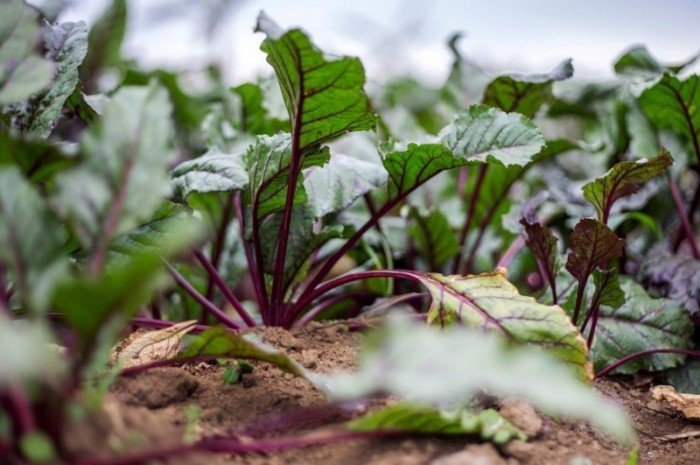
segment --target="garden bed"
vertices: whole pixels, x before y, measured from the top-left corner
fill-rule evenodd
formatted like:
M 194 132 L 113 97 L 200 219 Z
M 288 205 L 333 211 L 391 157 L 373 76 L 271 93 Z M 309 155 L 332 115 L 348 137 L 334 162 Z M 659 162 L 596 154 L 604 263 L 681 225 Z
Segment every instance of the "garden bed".
M 107 449 L 151 450 L 179 443 L 187 433 L 206 434 L 238 432 L 241 436 L 272 437 L 320 434 L 341 429 L 342 423 L 353 416 L 353 412 L 327 409 L 322 395 L 307 380 L 284 373 L 272 365 L 256 362 L 253 373 L 245 375 L 239 384 L 225 385 L 222 380 L 225 367 L 215 364 L 201 363 L 187 366 L 156 369 L 131 377 L 121 378 L 112 389 L 100 418 L 79 426 L 76 443 L 71 446 L 88 456 L 103 455 Z M 168 461 L 169 464 L 247 464 L 251 465 L 330 463 L 342 465 L 418 465 L 427 464 L 452 465 L 472 463 L 497 464 L 557 464 L 586 463 L 612 465 L 626 463 L 629 452 L 583 424 L 565 424 L 541 415 L 541 432 L 526 444 L 516 440 L 501 448 L 460 438 L 426 438 L 412 437 L 352 440 L 270 454 L 232 457 L 228 454 L 208 454 L 190 455 Z M 649 394 L 652 378 L 598 380 L 597 387 L 601 392 L 623 404 L 633 420 L 641 445 L 640 464 L 688 465 L 700 462 L 700 437 L 672 438 L 700 429 L 657 404 Z M 345 323 L 314 324 L 291 332 L 277 328 L 267 328 L 254 330 L 268 342 L 312 370 L 326 373 L 351 369 L 356 366 L 356 344 L 363 336 L 361 332 L 349 332 Z M 527 415 L 518 415 L 518 409 L 511 409 L 511 422 L 533 422 Z M 186 420 L 192 405 L 198 406 L 199 420 L 194 422 Z M 388 401 L 374 400 L 373 406 L 380 406 Z M 572 462 L 577 456 L 591 461 Z M 483 455 L 483 462 L 472 461 Z M 297 410 L 300 415 L 288 415 Z

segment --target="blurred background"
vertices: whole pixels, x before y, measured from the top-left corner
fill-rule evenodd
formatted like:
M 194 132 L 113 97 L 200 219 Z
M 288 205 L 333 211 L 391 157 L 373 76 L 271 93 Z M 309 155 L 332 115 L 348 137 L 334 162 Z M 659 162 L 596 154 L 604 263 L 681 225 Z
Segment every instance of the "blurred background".
M 219 64 L 228 82 L 234 84 L 271 73 L 258 46 L 264 37 L 253 32 L 257 15 L 262 9 L 284 28 L 298 26 L 306 30 L 321 48 L 335 53 L 359 56 L 365 64 L 369 78 L 381 82 L 395 76 L 408 73 L 430 84 L 443 83 L 452 61 L 446 43 L 451 33 L 462 32 L 465 36 L 458 45 L 463 54 L 484 69 L 499 73 L 507 71 L 546 71 L 568 56 L 574 59 L 575 79 L 604 79 L 613 76 L 612 62 L 625 49 L 635 43 L 646 43 L 653 55 L 667 62 L 680 62 L 699 50 L 700 44 L 700 0 L 539 0 L 532 2 L 517 0 L 357 0 L 347 1 L 308 0 L 133 0 L 129 2 L 129 22 L 123 53 L 146 68 L 197 69 L 211 62 Z M 34 4 L 48 9 L 61 7 L 60 21 L 84 20 L 90 25 L 109 4 L 110 0 L 29 0 Z

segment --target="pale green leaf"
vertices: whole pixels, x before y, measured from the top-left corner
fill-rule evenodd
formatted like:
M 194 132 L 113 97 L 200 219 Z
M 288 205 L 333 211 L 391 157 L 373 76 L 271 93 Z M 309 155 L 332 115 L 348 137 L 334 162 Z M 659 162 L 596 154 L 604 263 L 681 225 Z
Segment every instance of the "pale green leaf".
M 242 157 L 232 154 L 221 152 L 218 148 L 213 148 L 203 155 L 197 158 L 183 162 L 173 170 L 173 189 L 182 198 L 186 198 L 192 193 L 227 192 L 244 190 L 248 187 L 249 179 Z

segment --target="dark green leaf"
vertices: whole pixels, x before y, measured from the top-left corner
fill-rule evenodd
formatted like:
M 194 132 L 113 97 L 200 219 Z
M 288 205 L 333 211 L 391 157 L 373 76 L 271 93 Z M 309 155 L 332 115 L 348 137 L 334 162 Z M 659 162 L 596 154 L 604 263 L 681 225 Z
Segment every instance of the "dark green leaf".
M 23 303 L 33 310 L 45 310 L 57 281 L 68 269 L 68 261 L 61 251 L 66 239 L 61 225 L 49 210 L 45 201 L 36 190 L 19 172 L 15 167 L 1 167 L 0 172 L 0 262 L 7 266 L 16 285 Z
M 643 110 L 655 126 L 662 129 L 670 129 L 691 143 L 696 156 L 700 163 L 700 148 L 698 140 L 700 139 L 700 93 L 700 76 L 696 75 L 690 76 L 683 81 L 670 75 L 666 74 L 653 86 L 643 92 L 639 101 Z
M 595 269 L 604 265 L 609 261 L 620 256 L 624 249 L 625 243 L 624 239 L 618 238 L 616 234 L 604 224 L 594 219 L 583 218 L 575 227 L 571 237 L 571 249 L 566 262 L 566 268 L 578 281 L 580 285 L 584 284 Z
M 383 156 L 383 163 L 389 177 L 388 182 L 388 191 L 390 199 L 406 195 L 418 186 L 440 172 L 446 170 L 462 166 L 466 163 L 452 154 L 445 146 L 438 144 L 426 144 L 418 145 L 410 143 L 405 151 L 393 151 Z
M 584 197 L 595 207 L 598 214 L 598 219 L 602 222 L 606 222 L 614 203 L 621 198 L 629 196 L 639 191 L 649 180 L 662 174 L 667 168 L 673 164 L 673 159 L 667 149 L 662 149 L 658 156 L 647 160 L 625 161 L 615 164 L 605 175 L 594 180 L 583 186 Z
M 2 5 L 2 15 L 0 15 L 0 105 L 20 102 L 37 93 L 50 84 L 54 71 L 54 66 L 50 61 L 39 56 L 36 51 L 40 38 L 40 30 L 37 11 L 21 0 L 5 0 Z
M 431 271 L 437 271 L 443 264 L 456 255 L 459 251 L 459 245 L 456 237 L 446 217 L 440 210 L 434 209 L 422 215 L 415 206 L 411 211 L 410 215 L 413 221 L 407 232 L 414 241 L 416 248 L 427 261 Z
M 250 83 L 246 83 L 232 89 L 241 99 L 242 118 L 241 129 L 252 134 L 259 135 L 272 135 L 279 132 L 289 132 L 289 121 L 277 119 L 269 115 L 267 110 L 264 105 L 264 98 L 263 91 L 259 85 Z
M 242 377 L 241 372 L 236 364 L 229 366 L 225 369 L 223 376 L 223 380 L 224 384 L 230 385 L 234 385 L 239 383 Z
M 500 76 L 492 81 L 486 89 L 482 100 L 483 104 L 501 109 L 506 112 L 517 112 L 532 118 L 544 103 L 549 102 L 553 97 L 551 91 L 552 83 L 570 78 L 573 74 L 573 67 L 570 59 L 564 61 L 548 73 L 523 75 L 515 74 Z
M 444 326 L 459 322 L 468 326 L 491 330 L 518 342 L 536 344 L 549 348 L 550 352 L 562 360 L 572 365 L 582 379 L 589 380 L 592 375 L 592 368 L 587 358 L 587 350 L 582 337 L 563 310 L 559 307 L 540 304 L 534 298 L 521 295 L 516 288 L 506 279 L 502 270 L 491 273 L 463 276 L 456 275 L 446 276 L 434 273 L 420 275 L 420 281 L 430 290 L 432 301 L 428 316 L 428 322 L 434 325 Z
M 619 277 L 616 269 L 610 270 L 595 270 L 593 273 L 595 289 L 592 301 L 597 306 L 601 305 L 609 307 L 613 309 L 617 309 L 625 303 L 625 293 L 620 286 Z
M 524 166 L 531 162 L 533 157 L 538 154 L 545 144 L 544 138 L 537 126 L 529 119 L 522 115 L 505 113 L 500 110 L 482 105 L 474 105 L 460 113 L 442 130 L 438 136 L 442 143 L 448 147 L 454 154 L 456 158 L 469 162 L 482 162 L 495 163 L 507 166 L 512 165 Z
M 0 167 L 4 165 L 15 165 L 27 179 L 35 183 L 42 183 L 53 177 L 54 174 L 75 164 L 76 158 L 65 154 L 56 145 L 44 140 L 21 136 L 14 136 L 0 131 Z
M 302 367 L 290 358 L 270 348 L 254 342 L 242 336 L 222 328 L 213 328 L 206 331 L 196 338 L 192 344 L 182 353 L 182 357 L 207 356 L 214 358 L 237 358 L 262 361 L 273 364 L 284 371 L 302 377 L 307 376 Z
M 295 28 L 284 33 L 266 14 L 260 13 L 255 31 L 264 32 L 268 38 L 262 43 L 261 48 L 268 56 L 268 61 L 274 69 L 286 104 L 293 131 L 299 134 L 299 149 L 302 154 L 310 148 L 347 132 L 374 129 L 376 117 L 371 111 L 369 101 L 363 90 L 365 79 L 364 70 L 358 58 L 343 57 L 327 61 L 322 52 L 309 40 L 305 33 Z
M 679 393 L 700 394 L 700 360 L 696 359 L 687 359 L 683 366 L 669 370 L 666 374 L 667 380 Z
M 668 299 L 654 299 L 647 294 L 643 287 L 630 280 L 626 280 L 621 284 L 625 295 L 625 303 L 617 309 L 605 306 L 601 307 L 594 341 L 591 350 L 591 356 L 597 371 L 613 362 L 633 353 L 653 348 L 690 348 L 693 326 L 687 312 L 675 301 Z M 641 370 L 656 371 L 678 366 L 683 360 L 685 356 L 672 354 L 654 354 L 647 357 L 639 358 L 621 366 L 613 373 L 624 374 L 632 374 Z
M 442 435 L 455 436 L 471 435 L 478 436 L 484 440 L 491 440 L 496 443 L 505 443 L 514 438 L 526 441 L 527 435 L 503 418 L 496 410 L 488 409 L 475 413 L 469 411 L 455 412 L 436 409 L 429 406 L 423 406 L 404 402 L 400 402 L 375 412 L 371 412 L 347 424 L 349 429 L 359 431 L 401 431 L 426 435 Z

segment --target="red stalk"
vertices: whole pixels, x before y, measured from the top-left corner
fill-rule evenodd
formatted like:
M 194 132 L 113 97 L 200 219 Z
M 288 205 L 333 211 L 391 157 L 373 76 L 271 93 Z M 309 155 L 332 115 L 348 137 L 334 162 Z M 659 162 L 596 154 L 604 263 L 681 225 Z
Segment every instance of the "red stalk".
M 700 260 L 700 252 L 694 238 L 692 225 L 685 209 L 682 197 L 678 185 L 670 172 L 669 174 L 669 183 L 674 203 L 680 219 L 687 240 L 691 250 L 692 255 L 696 260 Z
M 685 355 L 693 357 L 700 357 L 700 351 L 696 351 L 692 350 L 671 348 L 667 349 L 658 349 L 650 349 L 634 353 L 620 359 L 604 368 L 594 375 L 596 379 L 600 378 L 624 364 L 642 357 L 658 353 L 668 353 Z

